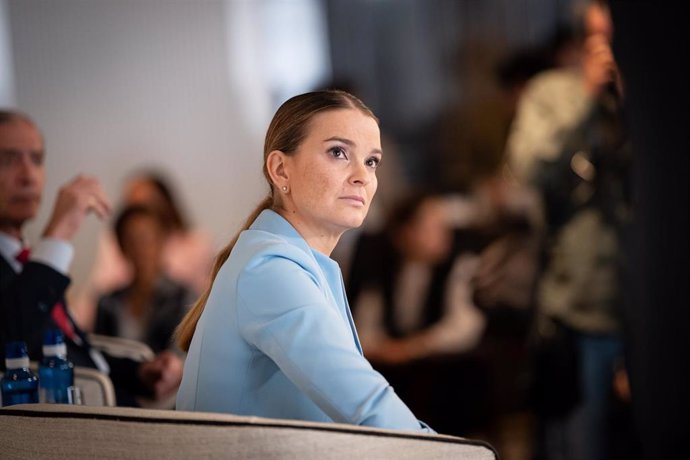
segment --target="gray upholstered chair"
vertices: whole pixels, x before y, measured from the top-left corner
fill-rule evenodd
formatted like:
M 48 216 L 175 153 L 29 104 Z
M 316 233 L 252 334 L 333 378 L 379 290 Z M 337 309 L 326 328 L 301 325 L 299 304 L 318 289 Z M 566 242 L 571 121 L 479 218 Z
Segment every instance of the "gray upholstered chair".
M 134 340 L 117 337 L 103 335 L 90 333 L 88 339 L 92 346 L 106 352 L 112 356 L 129 358 L 140 362 L 153 359 L 154 353 L 148 345 L 142 342 Z
M 108 458 L 157 459 L 222 458 L 245 459 L 367 459 L 441 459 L 496 460 L 496 452 L 486 443 L 442 435 L 424 435 L 406 432 L 329 423 L 316 423 L 208 413 L 114 407 L 98 407 L 43 404 L 31 404 L 0 408 L 0 442 L 3 458 L 12 459 L 49 458 L 53 459 Z
M 155 355 L 151 348 L 146 344 L 139 341 L 123 338 L 90 333 L 88 338 L 92 346 L 107 353 L 112 356 L 132 359 L 139 362 L 147 361 L 153 359 Z M 175 393 L 168 398 L 161 400 L 156 400 L 146 397 L 141 396 L 136 398 L 139 405 L 145 408 L 158 409 L 174 409 L 175 405 Z
M 75 366 L 74 371 L 74 376 L 75 384 L 81 391 L 83 404 L 89 406 L 115 406 L 116 402 L 115 391 L 111 380 L 107 375 L 97 370 L 85 367 Z

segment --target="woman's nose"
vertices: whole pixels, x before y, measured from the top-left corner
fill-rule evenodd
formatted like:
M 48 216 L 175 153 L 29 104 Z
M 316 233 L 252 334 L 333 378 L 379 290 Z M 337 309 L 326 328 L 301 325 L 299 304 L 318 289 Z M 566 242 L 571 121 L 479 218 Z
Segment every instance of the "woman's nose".
M 351 182 L 357 184 L 366 185 L 372 180 L 373 171 L 369 169 L 366 165 L 362 164 L 353 164 L 353 170 L 350 178 Z

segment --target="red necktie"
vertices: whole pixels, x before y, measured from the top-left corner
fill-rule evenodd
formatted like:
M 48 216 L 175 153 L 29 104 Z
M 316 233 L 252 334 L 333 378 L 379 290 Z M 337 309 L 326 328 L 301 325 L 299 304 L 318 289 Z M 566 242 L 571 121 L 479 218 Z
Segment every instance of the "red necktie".
M 58 301 L 51 310 L 51 316 L 53 320 L 66 337 L 73 341 L 77 341 L 77 335 L 64 307 L 63 303 Z M 20 252 L 15 255 L 15 259 L 23 265 L 29 260 L 30 253 L 30 249 L 26 247 L 23 247 Z
M 64 335 L 68 338 L 74 342 L 77 342 L 77 336 L 75 332 L 74 328 L 68 316 L 65 308 L 63 302 L 57 302 L 51 311 L 52 318 Z
M 30 249 L 26 247 L 24 247 L 15 255 L 15 259 L 23 265 L 28 261 L 30 254 Z

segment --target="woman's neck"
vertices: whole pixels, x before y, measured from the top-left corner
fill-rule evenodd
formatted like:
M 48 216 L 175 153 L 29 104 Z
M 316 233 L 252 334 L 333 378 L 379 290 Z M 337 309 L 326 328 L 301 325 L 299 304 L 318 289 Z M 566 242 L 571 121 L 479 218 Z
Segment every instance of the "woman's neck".
M 276 212 L 286 219 L 298 232 L 311 248 L 329 257 L 333 251 L 344 231 L 340 230 L 329 231 L 321 227 L 311 226 L 305 223 L 294 214 L 282 209 L 277 209 Z

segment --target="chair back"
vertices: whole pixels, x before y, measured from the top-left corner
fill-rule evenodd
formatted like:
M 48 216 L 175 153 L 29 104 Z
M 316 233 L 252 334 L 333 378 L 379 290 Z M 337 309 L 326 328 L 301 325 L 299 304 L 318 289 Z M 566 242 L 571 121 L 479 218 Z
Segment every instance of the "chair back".
M 89 406 L 116 406 L 116 398 L 113 384 L 109 376 L 95 369 L 85 367 L 75 366 L 74 372 L 75 386 L 81 389 L 82 397 L 82 404 Z
M 321 423 L 195 412 L 116 407 L 94 407 L 53 404 L 26 404 L 0 409 L 0 442 L 3 458 L 49 458 L 53 459 L 120 458 L 146 459 L 157 458 L 174 459 L 207 458 L 260 459 L 388 459 L 413 460 L 435 459 L 496 460 L 496 452 L 486 443 L 451 436 L 424 434 L 332 423 Z
M 90 333 L 88 339 L 92 346 L 112 356 L 120 358 L 128 358 L 138 362 L 148 361 L 154 359 L 155 355 L 151 348 L 146 344 L 139 341 L 129 339 Z M 164 399 L 158 400 L 145 396 L 137 396 L 136 400 L 139 405 L 145 408 L 154 409 L 174 409 L 176 402 L 176 395 L 174 394 Z
M 122 358 L 128 358 L 140 362 L 147 361 L 153 359 L 155 355 L 151 348 L 146 344 L 142 342 L 134 340 L 116 337 L 90 333 L 88 339 L 91 345 L 96 348 L 107 353 L 112 356 Z

